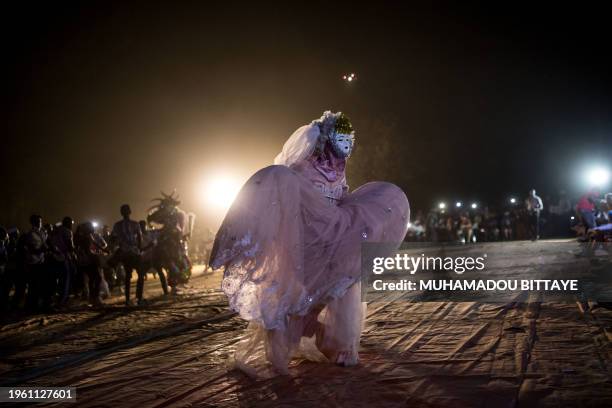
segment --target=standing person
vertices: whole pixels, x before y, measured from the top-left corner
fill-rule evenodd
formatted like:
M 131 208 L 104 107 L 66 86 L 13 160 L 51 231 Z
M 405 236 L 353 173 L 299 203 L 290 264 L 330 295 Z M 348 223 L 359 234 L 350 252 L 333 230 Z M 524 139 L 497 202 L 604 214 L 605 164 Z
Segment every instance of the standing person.
M 590 230 L 596 227 L 596 221 L 595 217 L 596 203 L 600 196 L 599 189 L 593 188 L 586 193 L 582 196 L 580 198 L 576 206 L 576 211 L 578 215 L 582 220 L 587 229 L 585 232 L 585 236 L 589 229 Z
M 49 245 L 51 249 L 51 256 L 49 262 L 51 269 L 58 280 L 59 292 L 59 305 L 65 305 L 69 297 L 72 281 L 72 277 L 76 275 L 75 270 L 75 266 L 76 254 L 72 229 L 75 221 L 70 217 L 67 216 L 63 218 L 61 225 L 53 230 L 49 237 Z
M 487 241 L 498 241 L 500 237 L 500 229 L 499 220 L 496 212 L 487 210 L 485 214 L 485 220 Z
M 501 217 L 500 220 L 501 235 L 503 240 L 507 241 L 512 239 L 512 219 L 510 211 L 505 211 Z
M 461 213 L 459 220 L 458 228 L 457 230 L 458 236 L 462 243 L 472 243 L 473 226 L 470 218 L 468 213 Z
M 11 291 L 15 286 L 15 292 L 14 297 L 18 297 L 18 284 L 17 282 L 18 278 L 17 274 L 18 270 L 17 253 L 17 245 L 19 238 L 19 230 L 16 228 L 12 228 L 8 230 L 8 238 L 6 242 L 6 265 L 4 269 L 4 274 L 2 278 L 2 283 L 0 286 L 0 313 L 9 309 L 9 296 Z M 21 297 L 23 297 L 23 293 L 21 293 Z
M 210 260 L 213 269 L 224 268 L 222 287 L 229 300 L 229 307 L 249 322 L 249 334 L 237 346 L 236 365 L 248 373 L 265 376 L 288 372 L 288 365 L 299 348 L 302 337 L 313 338 L 320 353 L 333 363 L 344 366 L 356 365 L 359 360 L 358 352 L 365 311 L 361 298 L 360 267 L 362 243 L 383 241 L 399 245 L 406 235 L 409 218 L 409 203 L 403 191 L 392 183 L 370 182 L 349 193 L 345 173 L 345 167 L 354 143 L 353 127 L 345 115 L 327 111 L 322 118 L 300 128 L 290 137 L 275 160 L 275 165 L 261 169 L 245 183 L 227 214 L 216 237 Z
M 25 250 L 24 245 L 25 239 L 25 235 L 20 232 L 18 228 L 14 227 L 9 230 L 8 259 L 7 269 L 9 281 L 7 287 L 5 287 L 7 302 L 10 291 L 14 286 L 14 294 L 10 306 L 15 310 L 20 308 L 23 304 L 25 299 L 27 283 L 27 279 L 25 267 Z
M 8 291 L 6 291 L 6 288 L 9 287 L 12 278 L 9 273 L 8 267 L 9 259 L 9 236 L 5 228 L 0 226 L 0 312 L 5 310 L 7 304 L 6 300 L 9 298 L 4 294 L 8 295 Z
M 111 230 L 109 226 L 108 225 L 104 225 L 100 234 L 103 239 L 108 243 L 110 239 L 111 235 Z
M 101 233 L 101 237 L 107 244 L 106 253 L 103 255 L 101 264 L 104 278 L 108 285 L 110 293 L 115 292 L 121 295 L 121 286 L 123 285 L 123 281 L 119 276 L 118 268 L 112 265 L 112 260 L 114 257 L 114 253 L 117 248 L 112 245 L 111 229 L 108 225 L 104 225 Z
M 115 243 L 119 247 L 115 253 L 115 258 L 113 263 L 120 262 L 123 266 L 125 270 L 125 302 L 126 306 L 130 306 L 130 287 L 132 273 L 135 269 L 138 277 L 136 295 L 139 305 L 143 302 L 144 275 L 141 269 L 141 260 L 140 256 L 142 245 L 142 234 L 140 226 L 136 221 L 130 219 L 131 209 L 127 203 L 120 207 L 120 212 L 123 219 L 114 224 L 111 235 L 111 242 Z
M 601 211 L 605 213 L 607 221 L 590 230 L 589 236 L 591 240 L 600 243 L 606 240 L 612 233 L 612 193 L 606 193 L 602 201 L 601 206 Z M 596 244 L 601 253 L 599 254 L 603 254 L 601 251 L 604 248 L 599 248 L 602 245 Z
M 152 268 L 152 257 L 153 247 L 155 243 L 155 239 L 153 231 L 149 230 L 146 220 L 141 220 L 138 222 L 141 230 L 142 237 L 141 260 L 142 264 L 141 268 L 146 280 L 147 280 L 147 274 Z M 156 271 L 152 272 L 155 276 Z
M 92 225 L 94 231 L 92 235 L 94 245 L 92 250 L 93 250 L 100 280 L 100 297 L 103 299 L 110 297 L 110 288 L 109 284 L 106 280 L 104 269 L 106 265 L 106 261 L 108 258 L 109 250 L 108 245 L 101 232 L 98 232 L 92 222 Z
M 426 229 L 425 227 L 427 241 L 432 242 L 438 242 L 438 232 L 437 228 L 438 220 L 438 214 L 436 210 L 432 208 L 428 213 L 426 220 Z
M 76 245 L 78 253 L 78 257 L 79 273 L 87 277 L 89 298 L 90 303 L 94 306 L 100 306 L 103 304 L 100 297 L 101 274 L 98 253 L 105 250 L 107 244 L 102 240 L 94 238 L 94 228 L 92 222 L 85 222 L 79 229 L 76 238 Z
M 53 284 L 53 288 L 49 287 L 51 280 L 45 263 L 46 259 L 46 253 L 48 249 L 46 232 L 43 228 L 42 217 L 35 214 L 30 217 L 31 230 L 24 236 L 25 264 L 25 269 L 28 286 L 28 292 L 26 300 L 26 307 L 33 311 L 39 309 L 41 299 L 43 308 L 50 308 L 52 291 L 56 288 Z
M 525 201 L 525 205 L 528 213 L 529 218 L 530 232 L 531 239 L 534 241 L 539 239 L 540 227 L 540 214 L 544 207 L 542 201 L 540 197 L 536 195 L 536 190 L 531 188 L 529 195 Z
M 143 274 L 146 274 L 149 270 L 153 270 L 153 272 L 158 274 L 163 292 L 164 296 L 168 294 L 168 285 L 164 271 L 160 264 L 158 262 L 154 262 L 154 253 L 157 242 L 156 231 L 149 229 L 146 221 L 142 219 L 139 223 L 143 239 L 142 244 L 142 251 L 141 260 L 142 264 L 141 269 Z

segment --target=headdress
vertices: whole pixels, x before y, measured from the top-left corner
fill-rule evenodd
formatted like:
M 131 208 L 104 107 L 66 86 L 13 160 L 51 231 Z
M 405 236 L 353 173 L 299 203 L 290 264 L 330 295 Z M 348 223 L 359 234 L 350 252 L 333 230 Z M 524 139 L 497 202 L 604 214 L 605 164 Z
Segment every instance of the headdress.
M 171 208 L 176 207 L 182 203 L 179 201 L 179 197 L 175 189 L 171 194 L 167 194 L 163 192 L 160 192 L 162 196 L 154 199 L 151 201 L 158 201 L 158 203 L 149 208 L 149 211 L 158 210 L 161 208 Z
M 354 130 L 347 116 L 340 112 L 325 111 L 321 117 L 313 121 L 308 125 L 302 126 L 293 133 L 285 143 L 282 150 L 275 159 L 273 164 L 289 166 L 300 161 L 308 158 L 316 151 L 323 152 L 325 148 L 326 143 L 331 142 L 336 135 L 340 134 L 347 135 L 354 139 Z
M 312 123 L 320 128 L 320 134 L 316 150 L 323 151 L 326 143 L 329 141 L 333 141 L 334 135 L 339 134 L 349 135 L 354 139 L 354 130 L 348 117 L 343 112 L 338 112 L 334 113 L 330 111 L 325 111 L 320 119 L 313 121 Z

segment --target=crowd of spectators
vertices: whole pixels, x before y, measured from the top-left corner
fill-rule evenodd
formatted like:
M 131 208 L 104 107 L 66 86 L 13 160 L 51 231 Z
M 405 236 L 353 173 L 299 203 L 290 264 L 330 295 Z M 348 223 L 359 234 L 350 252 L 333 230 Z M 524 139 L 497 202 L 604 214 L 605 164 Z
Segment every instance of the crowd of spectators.
M 471 205 L 467 210 L 463 205 L 438 205 L 426 213 L 418 211 L 409 225 L 406 241 L 435 242 L 459 242 L 463 243 L 539 239 L 577 236 L 586 240 L 590 233 L 603 229 L 612 221 L 612 193 L 602 195 L 598 189 L 592 189 L 572 202 L 565 191 L 560 191 L 554 199 L 547 195 L 543 200 L 536 195 L 534 190 L 523 200 L 511 198 L 504 205 L 495 207 Z
M 145 221 L 137 222 L 130 219 L 131 210 L 126 204 L 120 208 L 123 219 L 112 227 L 104 226 L 99 229 L 91 222 L 79 223 L 75 229 L 73 218 L 67 217 L 55 224 L 44 224 L 41 215 L 30 216 L 30 229 L 22 234 L 17 228 L 6 229 L 0 226 L 0 312 L 24 309 L 30 311 L 46 310 L 65 307 L 73 298 L 83 300 L 94 306 L 100 306 L 114 289 L 125 295 L 126 305 L 130 305 L 130 281 L 133 270 L 138 274 L 137 301 L 142 303 L 143 283 L 147 271 L 151 269 L 151 250 L 156 243 L 155 231 L 149 229 Z M 573 202 L 563 190 L 553 199 L 547 196 L 542 200 L 533 189 L 523 201 L 513 197 L 503 206 L 495 207 L 471 205 L 466 209 L 460 202 L 453 206 L 439 205 L 426 213 L 419 211 L 413 216 L 408 228 L 407 241 L 468 243 L 578 236 L 580 240 L 590 241 L 612 240 L 612 193 L 602 194 L 596 189 L 591 189 Z M 194 255 L 197 261 L 206 263 L 214 233 L 207 229 L 200 239 L 194 240 Z M 165 277 L 159 276 L 165 294 L 169 293 Z
M 64 217 L 62 221 L 55 224 L 43 222 L 43 217 L 35 214 L 30 217 L 30 229 L 23 233 L 16 227 L 6 229 L 0 226 L 0 312 L 24 310 L 29 312 L 46 311 L 64 308 L 69 302 L 80 301 L 96 307 L 103 305 L 103 299 L 110 296 L 113 291 L 125 295 L 126 305 L 131 305 L 130 294 L 130 283 L 132 271 L 136 271 L 138 277 L 137 300 L 141 304 L 143 283 L 147 271 L 151 268 L 150 251 L 155 242 L 154 230 L 150 230 L 145 221 L 138 222 L 130 219 L 131 210 L 128 205 L 122 205 L 121 212 L 123 219 L 117 222 L 112 229 L 106 225 L 100 228 L 88 221 L 76 225 L 71 217 Z M 168 291 L 163 272 L 158 272 L 165 295 Z

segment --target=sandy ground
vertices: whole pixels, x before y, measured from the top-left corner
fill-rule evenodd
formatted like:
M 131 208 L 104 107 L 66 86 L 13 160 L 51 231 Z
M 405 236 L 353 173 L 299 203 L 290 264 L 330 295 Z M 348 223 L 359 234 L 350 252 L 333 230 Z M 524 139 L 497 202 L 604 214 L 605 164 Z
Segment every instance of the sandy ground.
M 329 407 L 333 406 L 370 407 L 408 406 L 415 407 L 612 407 L 612 388 L 610 364 L 612 312 L 605 309 L 586 310 L 577 303 L 540 303 L 528 298 L 518 302 L 490 304 L 470 302 L 400 302 L 384 297 L 369 306 L 359 366 L 348 368 L 298 361 L 291 368 L 291 375 L 263 381 L 255 381 L 226 368 L 225 361 L 244 332 L 245 323 L 227 310 L 225 298 L 220 291 L 220 272 L 196 275 L 189 291 L 175 299 L 162 299 L 158 281 L 149 279 L 146 284 L 146 296 L 152 302 L 146 307 L 123 308 L 118 297 L 102 311 L 84 307 L 67 312 L 34 316 L 0 327 L 0 382 L 4 385 L 77 386 L 78 407 L 251 407 Z M 509 261 L 505 268 L 524 268 L 532 257 L 550 257 L 562 260 L 570 256 L 550 243 L 520 243 L 502 244 Z

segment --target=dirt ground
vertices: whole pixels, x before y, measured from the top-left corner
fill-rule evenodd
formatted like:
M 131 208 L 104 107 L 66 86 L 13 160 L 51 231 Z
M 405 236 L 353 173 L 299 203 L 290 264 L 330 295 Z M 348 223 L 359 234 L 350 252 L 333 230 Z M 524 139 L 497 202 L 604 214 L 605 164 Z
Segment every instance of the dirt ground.
M 414 407 L 612 407 L 612 388 L 610 364 L 612 312 L 602 308 L 587 310 L 578 303 L 540 303 L 532 299 L 506 303 L 446 302 L 396 302 L 392 297 L 382 298 L 370 305 L 362 342 L 361 362 L 357 367 L 344 368 L 326 364 L 297 361 L 291 367 L 291 375 L 258 382 L 226 368 L 225 362 L 244 332 L 245 323 L 227 309 L 227 303 L 220 289 L 221 273 L 198 273 L 191 283 L 193 287 L 175 299 L 162 299 L 158 281 L 148 278 L 145 296 L 152 301 L 145 307 L 124 308 L 120 298 L 114 298 L 106 308 L 97 310 L 84 306 L 68 312 L 31 316 L 0 327 L 0 385 L 72 386 L 77 388 L 77 406 L 82 407 L 279 407 L 330 407 L 334 406 L 369 407 L 409 406 Z M 561 261 L 570 256 L 550 242 L 530 243 L 519 242 L 501 244 L 509 260 L 505 268 L 525 268 L 532 256 L 551 257 Z

